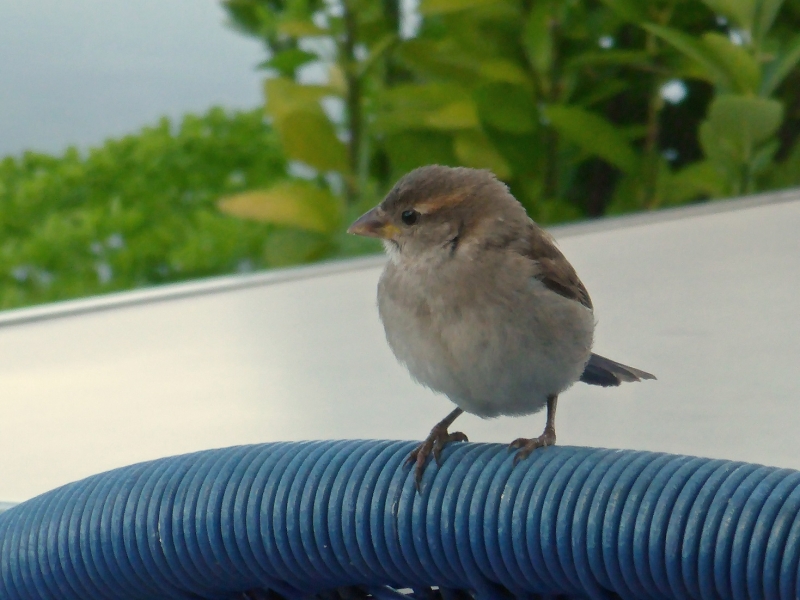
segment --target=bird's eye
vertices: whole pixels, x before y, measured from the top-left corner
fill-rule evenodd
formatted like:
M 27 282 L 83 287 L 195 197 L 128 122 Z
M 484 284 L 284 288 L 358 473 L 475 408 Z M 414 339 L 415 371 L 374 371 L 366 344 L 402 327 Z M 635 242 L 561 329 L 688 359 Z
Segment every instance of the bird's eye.
M 403 223 L 410 226 L 416 223 L 419 217 L 419 213 L 414 210 L 405 210 L 401 215 L 401 219 Z

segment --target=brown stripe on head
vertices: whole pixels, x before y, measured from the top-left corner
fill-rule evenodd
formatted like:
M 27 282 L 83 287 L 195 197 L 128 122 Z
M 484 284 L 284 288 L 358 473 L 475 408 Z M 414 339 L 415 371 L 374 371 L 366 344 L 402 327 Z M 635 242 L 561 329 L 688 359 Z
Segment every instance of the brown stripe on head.
M 491 244 L 497 236 L 505 237 L 507 232 L 516 231 L 517 227 L 510 227 L 513 222 L 521 227 L 529 220 L 524 209 L 511 195 L 506 185 L 497 179 L 490 171 L 459 167 L 448 167 L 437 165 L 430 165 L 413 170 L 398 181 L 380 205 L 382 210 L 399 224 L 405 211 L 413 211 L 425 216 L 421 221 L 426 231 L 432 231 L 448 223 L 457 225 L 458 237 L 462 242 L 479 233 Z
M 414 204 L 414 209 L 423 215 L 433 213 L 442 209 L 455 207 L 461 203 L 467 196 L 467 190 L 457 190 L 457 191 L 434 196 L 426 198 L 421 201 Z
M 489 171 L 458 167 L 449 167 L 438 165 L 430 165 L 415 169 L 400 179 L 389 193 L 382 204 L 388 212 L 401 207 L 413 208 L 423 214 L 431 214 L 443 209 L 456 207 L 468 198 L 483 190 L 495 188 L 495 192 L 507 189 Z

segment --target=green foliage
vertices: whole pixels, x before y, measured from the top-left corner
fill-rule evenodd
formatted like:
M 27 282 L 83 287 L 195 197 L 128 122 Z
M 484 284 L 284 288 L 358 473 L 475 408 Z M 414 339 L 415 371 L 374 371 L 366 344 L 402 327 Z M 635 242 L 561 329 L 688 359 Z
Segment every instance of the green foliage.
M 645 29 L 662 39 L 695 64 L 694 76 L 714 84 L 716 94 L 708 108 L 705 121 L 699 126 L 698 139 L 708 162 L 717 173 L 720 194 L 733 195 L 753 192 L 761 187 L 759 179 L 773 164 L 773 159 L 780 146 L 777 134 L 784 121 L 784 107 L 781 101 L 770 98 L 796 67 L 800 58 L 800 37 L 772 37 L 771 29 L 783 2 L 779 0 L 704 0 L 706 4 L 719 15 L 731 21 L 732 25 L 727 36 L 715 31 L 705 32 L 697 39 L 672 28 L 646 23 L 641 24 Z
M 279 77 L 266 81 L 267 109 L 280 136 L 284 149 L 288 155 L 321 171 L 341 171 L 347 169 L 346 147 L 337 137 L 335 128 L 323 111 L 319 101 L 323 98 L 332 94 L 332 89 L 328 86 L 301 85 L 286 77 Z
M 223 0 L 233 26 L 265 43 L 265 110 L 229 115 L 218 109 L 173 128 L 167 121 L 82 155 L 73 149 L 59 158 L 29 153 L 0 162 L 0 308 L 239 270 L 296 263 L 378 250 L 377 243 L 344 234 L 346 224 L 381 198 L 398 177 L 418 166 L 434 163 L 491 169 L 509 185 L 534 219 L 544 223 L 648 209 L 800 184 L 800 4 L 773 0 L 420 0 L 421 27 L 412 37 L 401 35 L 401 0 Z
M 311 183 L 300 181 L 286 181 L 273 186 L 266 190 L 247 192 L 226 198 L 219 204 L 223 211 L 241 217 L 283 225 L 288 225 L 315 232 L 334 234 L 341 224 L 342 204 L 333 194 Z
M 722 175 L 730 193 L 754 192 L 756 176 L 768 166 L 778 148 L 778 143 L 774 136 L 783 120 L 783 105 L 776 100 L 743 95 L 721 94 L 714 99 L 709 108 L 707 118 L 700 126 L 700 142 L 708 160 Z
M 288 158 L 313 168 L 316 184 L 344 197 L 341 223 L 378 199 L 398 177 L 414 167 L 433 162 L 491 169 L 506 182 L 536 220 L 548 222 L 658 207 L 767 189 L 800 181 L 787 166 L 800 126 L 795 107 L 800 90 L 800 8 L 780 0 L 536 0 L 421 0 L 421 28 L 411 39 L 401 39 L 400 1 L 228 0 L 224 2 L 235 25 L 264 41 L 267 52 L 266 112 L 276 128 Z M 249 197 L 250 210 L 238 214 L 272 221 L 271 210 L 254 211 L 253 204 L 274 202 L 263 195 Z M 328 75 L 313 86 L 306 83 L 310 67 Z M 685 99 L 664 93 L 665 86 L 685 90 Z M 339 110 L 330 110 L 332 98 Z M 299 192 L 297 203 L 307 202 Z
M 286 165 L 272 130 L 265 124 L 260 110 L 230 114 L 215 108 L 202 117 L 187 116 L 177 129 L 164 118 L 158 125 L 118 140 L 111 140 L 83 155 L 72 148 L 59 158 L 29 152 L 18 158 L 7 157 L 0 162 L 0 305 L 5 308 L 271 265 L 265 244 L 275 227 L 221 215 L 215 207 L 218 196 L 283 179 Z
M 588 154 L 597 156 L 624 172 L 631 172 L 637 168 L 638 158 L 628 141 L 620 130 L 601 116 L 576 106 L 561 105 L 555 104 L 544 109 L 544 114 L 552 126 L 564 139 L 575 143 Z

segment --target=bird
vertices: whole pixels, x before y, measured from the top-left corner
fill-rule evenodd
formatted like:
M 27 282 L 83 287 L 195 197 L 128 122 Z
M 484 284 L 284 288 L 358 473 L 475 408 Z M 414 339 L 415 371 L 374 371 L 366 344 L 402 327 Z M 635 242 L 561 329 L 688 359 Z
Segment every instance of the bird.
M 466 412 L 485 418 L 528 415 L 546 409 L 546 427 L 539 437 L 514 439 L 508 448 L 516 451 L 514 465 L 535 450 L 556 444 L 555 415 L 559 395 L 577 381 L 604 387 L 655 378 L 652 374 L 592 353 L 596 317 L 589 293 L 551 235 L 532 219 L 506 186 L 490 170 L 430 165 L 415 169 L 399 179 L 381 202 L 350 225 L 348 233 L 381 239 L 389 258 L 379 279 L 377 294 L 378 311 L 390 349 L 417 382 L 448 397 L 456 406 L 411 453 L 407 462 L 415 465 L 415 480 L 418 491 L 429 455 L 439 464 L 442 450 L 450 442 L 469 441 L 465 433 L 448 431 L 457 417 Z

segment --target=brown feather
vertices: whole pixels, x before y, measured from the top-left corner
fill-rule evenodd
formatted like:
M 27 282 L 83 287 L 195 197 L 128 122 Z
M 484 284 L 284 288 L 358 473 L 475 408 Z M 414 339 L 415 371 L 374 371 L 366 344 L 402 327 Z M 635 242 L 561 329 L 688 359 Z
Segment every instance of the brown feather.
M 536 276 L 547 288 L 566 298 L 577 301 L 589 309 L 593 309 L 591 298 L 574 269 L 557 247 L 553 238 L 535 223 L 531 223 L 527 246 L 523 251 L 523 255 L 534 261 L 538 264 L 538 272 Z

